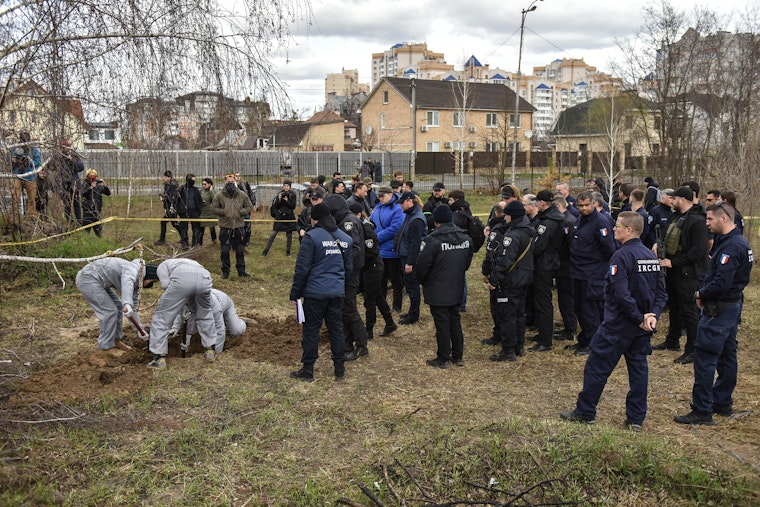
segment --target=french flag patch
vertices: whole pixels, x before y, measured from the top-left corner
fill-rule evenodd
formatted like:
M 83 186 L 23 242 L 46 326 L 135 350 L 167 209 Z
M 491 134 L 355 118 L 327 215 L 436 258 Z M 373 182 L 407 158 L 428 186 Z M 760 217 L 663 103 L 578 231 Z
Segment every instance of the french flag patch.
M 609 272 L 611 276 L 615 276 L 617 274 L 618 270 L 618 266 L 616 265 L 610 265 L 609 268 Z
M 730 256 L 726 254 L 722 254 L 719 260 L 720 264 L 723 265 L 727 264 L 729 262 L 730 258 Z
M 608 236 L 609 232 L 607 228 L 603 228 L 599 230 L 602 237 L 604 237 Z

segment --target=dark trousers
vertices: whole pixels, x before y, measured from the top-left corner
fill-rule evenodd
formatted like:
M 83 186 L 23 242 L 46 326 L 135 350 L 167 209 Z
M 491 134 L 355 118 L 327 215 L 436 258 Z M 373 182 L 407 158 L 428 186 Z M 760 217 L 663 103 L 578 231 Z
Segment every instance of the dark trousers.
M 460 303 L 450 306 L 430 306 L 430 311 L 435 324 L 437 347 L 437 359 L 441 361 L 457 361 L 463 359 L 463 334 L 461 326 L 460 309 Z
M 379 264 L 368 269 L 363 272 L 363 285 L 365 316 L 366 320 L 365 325 L 368 332 L 372 331 L 377 320 L 377 310 L 379 310 L 384 319 L 386 325 L 393 324 L 393 319 L 391 311 L 386 299 L 382 292 L 382 283 L 384 271 L 383 264 Z
M 314 364 L 318 358 L 319 334 L 323 320 L 327 328 L 331 345 L 331 355 L 333 362 L 336 376 L 341 376 L 345 373 L 344 366 L 345 343 L 342 328 L 342 296 L 328 299 L 321 299 L 303 298 L 303 305 L 305 321 L 303 325 L 302 340 L 302 346 L 303 352 L 301 361 L 306 372 L 313 374 Z
M 581 332 L 578 334 L 577 341 L 578 346 L 583 347 L 589 346 L 591 339 L 596 332 L 603 319 L 603 313 L 604 281 L 591 281 L 583 279 L 573 279 L 573 288 L 575 313 L 581 326 Z
M 269 251 L 276 237 L 280 231 L 273 230 L 270 235 L 266 244 L 265 248 L 262 253 L 266 255 Z M 285 231 L 286 237 L 286 255 L 290 255 L 291 252 L 293 231 Z
M 537 343 L 548 347 L 552 347 L 553 333 L 553 321 L 554 315 L 553 311 L 552 292 L 553 274 L 550 272 L 538 271 L 534 271 L 532 288 L 535 317 L 535 324 L 538 328 Z
M 577 328 L 577 318 L 574 311 L 573 294 L 573 285 L 572 280 L 569 276 L 558 273 L 556 277 L 557 297 L 559 310 L 563 321 L 564 331 L 574 333 Z
M 238 274 L 242 274 L 246 272 L 245 259 L 244 232 L 244 228 L 220 228 L 219 238 L 221 245 L 221 261 L 223 274 L 228 274 L 231 268 L 230 251 L 234 249 L 236 258 L 236 267 Z
M 699 321 L 699 316 L 693 296 L 697 288 L 697 280 L 678 276 L 670 270 L 666 278 L 666 286 L 668 294 L 669 315 L 670 319 L 668 333 L 665 340 L 667 345 L 674 348 L 680 346 L 680 338 L 681 332 L 685 327 L 687 337 L 684 352 L 693 353 L 696 340 Z
M 400 258 L 400 265 L 402 272 L 404 286 L 410 299 L 410 305 L 408 314 L 410 319 L 418 319 L 420 314 L 420 309 L 421 295 L 420 286 L 417 280 L 414 268 L 411 273 L 405 273 L 405 267 L 407 258 L 405 256 Z
M 710 317 L 704 313 L 699 321 L 697 337 L 694 350 L 694 373 L 695 379 L 692 392 L 692 402 L 695 409 L 700 412 L 711 413 L 715 410 L 726 410 L 731 408 L 733 404 L 732 394 L 737 382 L 738 363 L 737 358 L 737 341 L 736 337 L 741 309 L 741 303 L 722 307 L 718 316 Z M 717 370 L 717 379 L 714 378 Z
M 202 234 L 202 228 L 199 222 L 194 222 L 180 221 L 177 226 L 177 229 L 180 235 L 181 243 L 184 248 L 189 248 L 189 242 L 188 229 L 191 228 L 192 232 L 192 246 L 195 247 L 200 245 Z
M 357 294 L 360 278 L 360 271 L 354 271 L 351 276 L 350 280 L 345 284 L 345 294 L 342 305 L 342 316 L 343 332 L 347 350 L 351 350 L 355 347 L 367 347 L 367 332 L 358 310 L 357 305 Z
M 496 289 L 490 292 L 490 309 L 494 324 L 494 331 L 493 336 L 500 341 L 504 353 L 515 352 L 524 347 L 525 327 L 525 314 L 524 309 L 527 287 L 516 287 L 518 288 Z
M 650 335 L 607 337 L 597 331 L 590 343 L 590 352 L 585 365 L 583 389 L 578 396 L 576 410 L 584 419 L 595 420 L 597 406 L 607 381 L 622 356 L 625 357 L 629 380 L 629 389 L 626 399 L 626 414 L 629 421 L 636 424 L 642 424 L 646 415 L 647 407 L 648 366 L 647 356 L 651 354 Z
M 392 304 L 392 308 L 395 310 L 400 311 L 402 307 L 402 290 L 403 286 L 401 262 L 400 258 L 383 258 L 384 270 L 382 282 L 382 291 L 383 297 L 387 297 L 387 286 L 389 281 L 391 282 L 393 295 Z
M 211 242 L 216 241 L 217 238 L 215 226 L 206 227 L 204 226 L 205 227 L 201 227 L 199 237 L 199 245 L 202 245 L 203 243 L 204 238 L 205 234 L 205 230 L 208 228 L 210 231 Z
M 160 225 L 160 241 L 166 241 L 167 224 L 171 224 L 175 229 L 179 230 L 176 222 L 173 221 L 173 219 L 165 217 L 165 219 L 161 220 Z

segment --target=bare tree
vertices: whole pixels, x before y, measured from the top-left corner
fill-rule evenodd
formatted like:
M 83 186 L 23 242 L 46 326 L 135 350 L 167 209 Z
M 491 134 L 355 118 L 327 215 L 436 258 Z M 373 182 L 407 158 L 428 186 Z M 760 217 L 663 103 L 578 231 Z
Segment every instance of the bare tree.
M 293 23 L 310 22 L 312 14 L 310 0 L 285 0 L 278 2 L 242 1 L 231 4 L 213 0 L 159 0 L 147 2 L 119 2 L 114 0 L 10 0 L 0 6 L 0 112 L 17 83 L 34 80 L 57 98 L 76 98 L 84 102 L 89 111 L 109 116 L 129 101 L 141 97 L 168 98 L 195 89 L 242 95 L 272 93 L 266 98 L 283 109 L 286 96 L 272 68 L 272 56 L 287 53 Z

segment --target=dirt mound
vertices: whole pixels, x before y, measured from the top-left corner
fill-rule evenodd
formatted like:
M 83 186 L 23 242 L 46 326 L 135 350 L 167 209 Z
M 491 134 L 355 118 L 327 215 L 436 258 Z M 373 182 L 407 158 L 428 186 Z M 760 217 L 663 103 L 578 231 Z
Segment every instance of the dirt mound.
M 38 401 L 87 402 L 100 400 L 106 397 L 119 398 L 131 396 L 147 388 L 153 382 L 154 374 L 146 365 L 152 356 L 147 349 L 147 344 L 130 334 L 123 342 L 133 347 L 133 351 L 112 350 L 108 351 L 92 350 L 80 352 L 73 357 L 32 374 L 20 385 L 18 392 L 9 399 L 9 405 L 17 407 Z M 248 323 L 247 331 L 242 336 L 226 339 L 225 353 L 236 359 L 243 359 L 280 365 L 291 366 L 298 361 L 301 355 L 301 329 L 292 316 L 285 318 L 244 316 Z M 169 357 L 181 358 L 181 337 L 177 336 L 169 340 Z M 187 357 L 204 352 L 199 335 L 195 334 L 192 338 Z M 80 336 L 95 344 L 99 333 L 97 327 L 80 332 Z M 181 361 L 172 361 L 170 367 L 175 368 L 189 367 Z M 328 342 L 326 335 L 321 340 Z

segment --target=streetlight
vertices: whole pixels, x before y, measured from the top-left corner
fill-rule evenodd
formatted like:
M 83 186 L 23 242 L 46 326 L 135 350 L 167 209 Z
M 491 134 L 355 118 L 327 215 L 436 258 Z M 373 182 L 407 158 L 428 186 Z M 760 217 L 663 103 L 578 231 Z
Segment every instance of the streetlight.
M 518 66 L 515 93 L 514 124 L 513 130 L 514 135 L 512 155 L 511 174 L 511 183 L 515 185 L 515 177 L 516 157 L 518 140 L 517 139 L 518 135 L 519 113 L 519 92 L 521 73 L 521 62 L 523 43 L 524 29 L 525 19 L 528 13 L 537 10 L 537 2 L 544 0 L 532 0 L 528 8 L 522 9 L 521 13 L 520 40 L 518 58 Z

